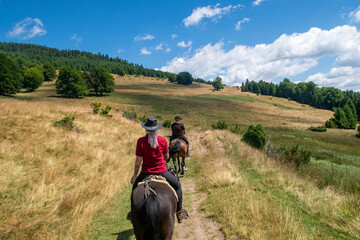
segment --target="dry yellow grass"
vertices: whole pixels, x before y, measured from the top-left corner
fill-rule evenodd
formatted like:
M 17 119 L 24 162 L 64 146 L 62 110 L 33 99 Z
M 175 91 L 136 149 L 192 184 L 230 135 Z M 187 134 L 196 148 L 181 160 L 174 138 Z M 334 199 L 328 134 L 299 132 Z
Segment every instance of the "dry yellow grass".
M 347 237 L 353 239 L 358 238 L 360 233 L 359 222 L 360 212 L 355 213 L 355 216 L 344 216 L 344 209 L 349 199 L 349 195 L 342 194 L 330 188 L 318 189 L 315 184 L 307 179 L 302 178 L 288 168 L 281 165 L 276 161 L 266 156 L 261 152 L 241 142 L 238 136 L 225 131 L 208 131 L 200 135 L 202 144 L 207 148 L 195 151 L 196 164 L 199 173 L 197 177 L 202 189 L 209 193 L 209 197 L 204 206 L 207 213 L 221 223 L 227 238 L 232 239 L 242 238 L 249 239 L 332 239 Z M 350 212 L 354 214 L 353 208 Z
M 115 113 L 112 119 L 92 114 L 88 104 L 81 106 L 77 105 L 57 104 L 18 101 L 10 99 L 0 99 L 0 167 L 1 171 L 0 184 L 1 203 L 0 208 L 0 239 L 76 239 L 83 238 L 86 234 L 86 226 L 97 212 L 116 194 L 117 194 L 128 184 L 129 176 L 132 172 L 136 139 L 144 133 L 137 124 L 124 119 L 120 115 Z M 71 131 L 53 127 L 52 123 L 61 119 L 68 114 L 76 114 L 75 123 L 77 130 Z

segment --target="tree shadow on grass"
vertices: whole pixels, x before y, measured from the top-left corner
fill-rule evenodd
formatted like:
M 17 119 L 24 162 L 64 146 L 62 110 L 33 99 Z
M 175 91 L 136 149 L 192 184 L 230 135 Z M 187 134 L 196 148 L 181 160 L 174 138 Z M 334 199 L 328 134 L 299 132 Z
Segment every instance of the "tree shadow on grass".
M 131 229 L 125 230 L 121 232 L 117 233 L 110 234 L 113 235 L 117 235 L 117 236 L 116 240 L 129 240 L 134 239 L 134 232 L 132 228 Z

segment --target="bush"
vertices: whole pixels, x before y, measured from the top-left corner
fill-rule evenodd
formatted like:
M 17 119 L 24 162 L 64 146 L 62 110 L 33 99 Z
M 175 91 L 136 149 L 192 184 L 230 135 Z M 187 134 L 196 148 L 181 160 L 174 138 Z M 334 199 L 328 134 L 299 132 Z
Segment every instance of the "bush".
M 172 127 L 171 126 L 171 120 L 165 120 L 163 123 L 163 127 L 168 128 Z
M 141 122 L 146 122 L 147 120 L 147 119 L 146 115 L 141 115 L 143 116 L 139 116 L 138 118 L 140 121 Z
M 328 130 L 324 127 L 326 126 L 321 126 L 315 127 L 311 126 L 309 129 L 309 130 L 317 132 L 325 132 Z
M 239 134 L 241 133 L 241 129 L 239 124 L 235 124 L 235 125 L 230 127 L 229 130 L 234 133 Z
M 130 120 L 137 121 L 137 116 L 138 116 L 135 110 L 133 109 L 128 110 L 124 111 L 123 116 L 124 117 Z
M 101 103 L 99 102 L 94 102 L 89 105 L 93 108 L 93 113 L 96 114 L 98 114 L 101 106 Z
M 311 151 L 300 148 L 298 144 L 294 147 L 287 147 L 283 145 L 282 144 L 279 150 L 283 155 L 285 160 L 293 163 L 298 167 L 302 164 L 307 164 L 309 163 L 312 156 L 312 155 Z
M 219 121 L 215 124 L 212 124 L 212 128 L 215 129 L 227 129 L 228 127 L 228 126 L 225 121 Z
M 336 123 L 334 118 L 332 118 L 328 120 L 325 122 L 325 127 L 328 128 L 337 128 L 338 127 Z
M 74 128 L 74 123 L 73 123 L 76 117 L 73 115 L 69 115 L 60 120 L 53 123 L 53 126 L 56 127 L 61 127 L 71 130 Z
M 266 136 L 263 129 L 261 124 L 260 124 L 256 126 L 252 125 L 250 125 L 247 131 L 244 135 L 241 140 L 247 143 L 253 147 L 260 149 L 264 147 L 266 143 Z
M 108 115 L 108 114 L 110 111 L 112 107 L 108 105 L 104 108 L 102 110 L 101 108 L 101 113 L 99 114 L 104 115 Z

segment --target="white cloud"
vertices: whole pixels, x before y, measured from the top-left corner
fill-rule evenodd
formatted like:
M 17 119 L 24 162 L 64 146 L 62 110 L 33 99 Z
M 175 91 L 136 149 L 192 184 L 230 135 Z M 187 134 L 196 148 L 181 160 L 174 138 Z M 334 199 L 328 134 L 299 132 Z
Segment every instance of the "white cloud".
M 144 35 L 146 36 L 141 36 L 139 35 L 134 38 L 134 41 L 137 41 L 150 40 L 154 39 L 155 37 L 149 34 Z
M 256 6 L 260 5 L 263 1 L 266 1 L 264 0 L 257 0 L 253 2 L 253 5 Z
M 177 34 L 172 34 L 171 36 L 172 40 L 176 38 L 177 36 Z
M 169 48 L 168 48 L 164 51 L 169 52 L 172 50 Z
M 189 26 L 198 24 L 204 18 L 209 18 L 213 20 L 215 20 L 219 19 L 224 15 L 228 13 L 233 9 L 239 8 L 243 6 L 240 4 L 234 6 L 230 5 L 226 7 L 220 8 L 219 7 L 220 4 L 216 4 L 213 8 L 211 5 L 204 7 L 199 7 L 193 10 L 192 14 L 188 17 L 183 20 L 185 26 L 187 27 Z
M 249 18 L 245 18 L 242 20 L 238 21 L 235 27 L 235 30 L 239 31 L 241 28 L 241 24 L 247 22 L 251 21 L 250 20 Z
M 352 22 L 359 23 L 360 21 L 360 5 L 358 8 L 353 11 L 349 13 L 349 18 L 350 18 Z
M 8 37 L 15 38 L 28 39 L 32 38 L 36 36 L 41 36 L 47 33 L 44 26 L 41 20 L 37 18 L 32 18 L 28 17 L 23 20 L 17 23 L 16 24 L 13 30 L 8 33 Z
M 162 43 L 157 46 L 155 48 L 156 51 L 161 50 L 163 50 L 163 44 Z
M 82 41 L 82 37 L 79 36 L 75 33 L 74 35 L 69 38 L 75 42 L 75 46 L 78 47 L 79 43 Z
M 346 86 L 352 86 L 359 81 L 360 55 L 360 33 L 356 27 L 347 25 L 334 28 L 330 30 L 322 30 L 318 28 L 311 28 L 308 32 L 302 33 L 296 33 L 289 35 L 283 34 L 271 44 L 260 44 L 253 46 L 237 45 L 232 49 L 226 52 L 223 42 L 219 42 L 213 45 L 209 44 L 196 50 L 194 54 L 189 56 L 175 58 L 160 70 L 178 73 L 182 71 L 188 71 L 192 73 L 194 77 L 211 78 L 220 75 L 225 83 L 229 85 L 237 85 L 246 80 L 261 80 L 271 81 L 277 78 L 291 77 L 307 71 L 312 68 L 316 67 L 320 58 L 328 56 L 336 56 L 333 71 L 327 74 L 314 75 L 311 79 L 322 79 L 315 82 L 321 84 L 327 82 L 323 79 L 340 79 L 342 73 L 344 78 L 343 81 L 349 81 Z M 335 87 L 343 87 L 337 82 L 333 80 Z M 349 70 L 347 75 L 343 74 L 345 70 Z
M 124 52 L 126 51 L 122 49 L 118 49 L 117 52 L 119 53 Z
M 186 44 L 184 41 L 180 42 L 176 45 L 182 48 L 184 48 L 191 47 L 192 43 L 192 41 L 188 41 Z
M 147 50 L 146 47 L 143 47 L 141 50 L 140 54 L 143 55 L 150 55 L 151 53 L 151 51 Z
M 310 76 L 305 80 L 308 81 L 312 81 L 317 84 L 321 86 L 335 86 L 343 90 L 351 89 L 356 91 L 360 91 L 360 83 L 359 79 L 360 73 L 360 67 L 357 67 L 345 66 L 343 67 L 336 67 L 332 68 L 330 72 L 325 74 L 323 73 L 318 73 Z

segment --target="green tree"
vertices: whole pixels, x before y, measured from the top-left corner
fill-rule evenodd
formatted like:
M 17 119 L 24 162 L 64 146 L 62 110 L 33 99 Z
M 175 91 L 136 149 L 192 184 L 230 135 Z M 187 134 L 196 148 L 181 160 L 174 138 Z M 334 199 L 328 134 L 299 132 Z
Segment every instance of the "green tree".
M 19 74 L 19 70 L 10 58 L 9 58 L 5 55 L 0 53 L 0 95 L 10 94 L 14 94 L 20 91 L 21 89 L 21 74 Z
M 84 79 L 83 78 L 81 71 L 68 67 L 69 66 L 65 66 L 61 68 L 60 69 L 58 79 L 57 78 L 56 85 L 57 93 L 69 98 L 80 98 L 84 97 L 89 93 Z
M 23 89 L 24 87 L 27 91 L 32 92 L 34 91 L 43 84 L 44 80 L 44 76 L 41 70 L 37 67 L 32 67 L 26 70 L 23 81 Z
M 54 65 L 48 61 L 46 62 L 45 62 L 43 66 L 43 70 L 44 80 L 47 81 L 51 81 L 56 78 L 56 69 Z
M 343 109 L 344 112 L 347 118 L 348 124 L 348 128 L 353 129 L 355 129 L 356 128 L 357 120 L 356 110 L 354 105 L 351 99 L 349 98 Z
M 187 85 L 193 84 L 192 83 L 193 79 L 192 75 L 188 72 L 180 72 L 177 76 L 176 81 L 178 84 Z
M 216 77 L 212 83 L 213 86 L 216 91 L 220 91 L 219 90 L 224 88 L 224 86 L 223 86 L 221 77 L 217 76 L 219 77 Z
M 177 75 L 175 74 L 169 74 L 168 79 L 168 81 L 172 83 L 176 82 Z
M 345 112 L 342 108 L 338 107 L 340 108 L 336 108 L 335 111 L 334 116 L 335 122 L 338 128 L 350 129 L 350 124 L 348 120 L 348 118 Z
M 104 92 L 105 93 L 110 93 L 114 91 L 114 85 L 115 85 L 113 76 L 112 76 L 106 68 L 102 67 L 103 68 L 98 68 L 91 71 L 91 82 L 92 88 L 96 95 L 100 94 L 102 96 Z

